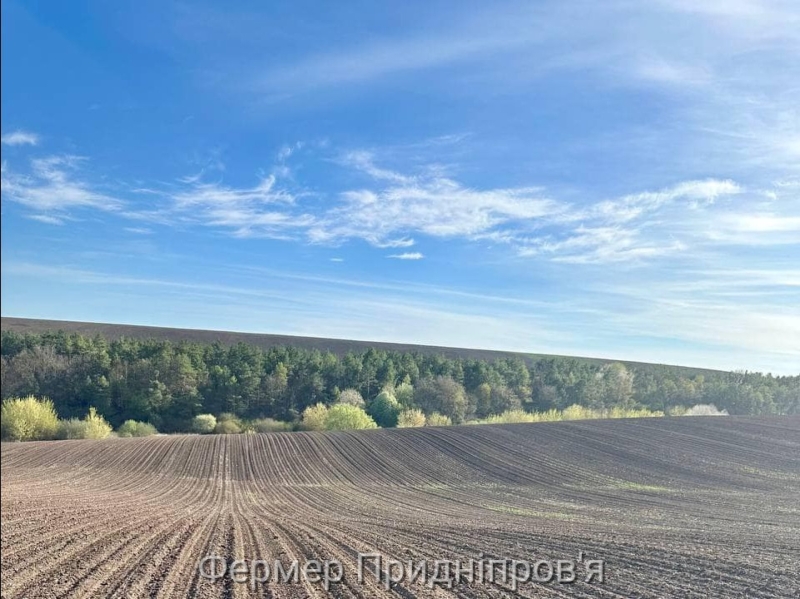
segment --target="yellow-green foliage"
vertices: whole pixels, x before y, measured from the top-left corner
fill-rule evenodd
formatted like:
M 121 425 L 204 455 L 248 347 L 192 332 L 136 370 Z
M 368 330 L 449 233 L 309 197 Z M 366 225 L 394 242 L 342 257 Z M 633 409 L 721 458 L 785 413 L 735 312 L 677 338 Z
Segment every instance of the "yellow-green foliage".
M 95 407 L 90 407 L 89 412 L 84 419 L 86 429 L 84 438 L 89 439 L 105 439 L 112 431 L 112 427 L 102 416 L 97 413 Z
M 71 418 L 58 421 L 58 428 L 56 438 L 62 440 L 84 439 L 86 432 L 86 424 L 83 420 L 76 418 Z
M 238 434 L 242 432 L 242 430 L 237 420 L 233 419 L 226 419 L 218 422 L 214 429 L 214 433 L 219 434 Z
M 157 429 L 152 424 L 133 420 L 127 420 L 117 430 L 119 437 L 147 437 L 158 433 Z
M 418 409 L 409 409 L 401 412 L 398 417 L 397 427 L 401 428 L 420 427 L 425 426 L 426 418 L 423 412 Z
M 659 417 L 663 417 L 665 412 L 659 411 L 653 411 L 646 408 L 637 409 L 617 407 L 613 407 L 610 411 L 607 411 L 607 415 L 604 417 L 611 418 L 636 418 Z
M 3 440 L 23 441 L 51 439 L 55 437 L 58 429 L 58 418 L 52 401 L 45 399 L 37 399 L 32 396 L 22 398 L 11 398 L 3 401 L 0 419 L 0 434 Z
M 522 410 L 509 410 L 501 414 L 493 415 L 483 419 L 474 422 L 478 424 L 499 424 L 524 423 L 537 422 L 535 413 L 529 413 Z
M 450 417 L 441 414 L 437 412 L 434 412 L 426 417 L 425 426 L 448 426 L 452 425 L 452 421 Z
M 217 418 L 211 414 L 199 414 L 193 418 L 191 426 L 192 432 L 203 434 L 207 434 L 213 432 L 217 424 Z
M 611 418 L 628 418 L 661 417 L 665 414 L 660 411 L 654 411 L 644 408 L 638 409 L 612 408 L 608 410 L 596 410 L 577 405 L 572 405 L 560 411 L 554 409 L 544 412 L 526 412 L 522 410 L 510 410 L 498 415 L 495 415 L 472 422 L 476 424 L 499 424 L 522 423 Z
M 595 411 L 579 405 L 571 405 L 563 410 L 562 415 L 562 420 L 578 420 L 598 418 Z
M 111 425 L 100 415 L 96 412 L 95 408 L 90 407 L 89 412 L 85 418 L 81 420 L 74 418 L 59 421 L 57 435 L 57 439 L 103 439 L 109 436 L 112 430 Z
M 348 430 L 371 429 L 379 428 L 375 422 L 362 408 L 349 404 L 335 404 L 328 409 L 324 424 L 325 430 Z
M 304 410 L 302 418 L 301 425 L 304 430 L 325 430 L 325 423 L 328 413 L 328 409 L 323 403 L 319 403 Z
M 291 431 L 293 427 L 291 423 L 277 420 L 270 418 L 259 418 L 248 422 L 245 427 L 248 432 L 251 431 L 258 433 L 280 432 Z

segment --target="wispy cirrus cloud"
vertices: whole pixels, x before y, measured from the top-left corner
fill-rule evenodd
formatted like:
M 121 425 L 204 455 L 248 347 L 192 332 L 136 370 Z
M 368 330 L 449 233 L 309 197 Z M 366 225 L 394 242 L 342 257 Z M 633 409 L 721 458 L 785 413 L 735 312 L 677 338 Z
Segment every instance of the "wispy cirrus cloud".
M 388 258 L 402 260 L 410 260 L 414 261 L 423 259 L 424 255 L 420 252 L 407 252 L 399 254 L 394 254 L 387 256 Z
M 79 167 L 86 158 L 70 155 L 61 155 L 30 160 L 30 169 L 24 174 L 14 172 L 4 161 L 2 169 L 1 189 L 3 198 L 21 205 L 28 209 L 37 220 L 54 224 L 61 224 L 67 217 L 70 210 L 87 209 L 111 212 L 119 211 L 124 206 L 124 202 L 116 196 L 100 191 L 98 186 L 87 180 L 79 178 Z
M 12 132 L 4 134 L 0 137 L 0 141 L 3 145 L 14 146 L 22 146 L 27 145 L 36 146 L 39 142 L 39 134 L 21 130 L 17 130 Z
M 359 152 L 345 154 L 342 164 L 369 175 L 376 185 L 360 189 L 348 190 L 339 194 L 340 204 L 321 215 L 308 231 L 309 238 L 315 243 L 336 243 L 351 239 L 362 239 L 378 247 L 403 247 L 413 245 L 413 235 L 417 234 L 440 238 L 460 238 L 473 239 L 504 225 L 544 218 L 562 210 L 559 204 L 545 196 L 542 189 L 537 187 L 479 189 L 466 187 L 456 180 L 440 174 L 435 170 L 415 175 L 408 175 L 377 166 L 372 153 Z
M 248 188 L 239 188 L 216 183 L 208 183 L 200 181 L 192 181 L 188 187 L 168 195 L 171 205 L 169 209 L 171 215 L 183 221 L 230 230 L 235 236 L 242 237 L 257 235 L 276 237 L 282 236 L 288 231 L 302 228 L 311 222 L 311 216 L 294 214 L 290 209 L 295 202 L 294 195 L 276 186 L 276 178 L 272 175 L 261 179 L 256 186 Z
M 282 176 L 279 170 L 259 177 L 254 186 L 237 186 L 223 182 L 222 175 L 210 182 L 203 173 L 190 177 L 177 177 L 172 183 L 125 187 L 120 182 L 112 195 L 81 169 L 87 160 L 69 155 L 32 159 L 25 173 L 13 171 L 3 163 L 2 197 L 28 208 L 30 217 L 47 224 L 64 224 L 72 210 L 100 210 L 126 219 L 167 226 L 215 228 L 234 237 L 265 237 L 333 247 L 359 239 L 377 248 L 408 249 L 427 239 L 455 240 L 504 246 L 518 256 L 579 264 L 644 262 L 718 245 L 796 244 L 798 225 L 797 187 L 790 179 L 767 190 L 750 190 L 734 180 L 709 178 L 685 181 L 660 189 L 635 192 L 612 198 L 566 202 L 552 197 L 539 186 L 473 188 L 439 165 L 422 165 L 405 172 L 383 166 L 377 151 L 343 151 L 328 162 L 365 180 L 363 184 L 325 193 L 323 202 L 319 193 L 308 192 L 295 178 Z M 391 253 L 392 259 L 422 259 L 422 251 Z M 282 165 L 295 151 L 281 150 L 279 160 Z M 155 199 L 145 205 L 141 200 L 144 195 Z M 144 232 L 140 226 L 127 229 Z

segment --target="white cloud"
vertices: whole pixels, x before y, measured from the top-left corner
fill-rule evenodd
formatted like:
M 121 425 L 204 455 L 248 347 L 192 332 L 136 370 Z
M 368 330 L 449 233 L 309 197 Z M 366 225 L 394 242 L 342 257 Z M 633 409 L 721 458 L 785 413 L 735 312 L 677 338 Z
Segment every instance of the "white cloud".
M 44 214 L 34 214 L 27 217 L 33 220 L 46 224 L 59 225 L 63 225 L 66 220 L 62 217 Z
M 5 134 L 4 133 L 0 139 L 3 145 L 13 146 L 26 145 L 37 145 L 39 141 L 39 135 L 34 133 L 18 130 L 10 133 Z
M 169 194 L 172 205 L 166 218 L 176 218 L 182 221 L 231 230 L 237 237 L 260 236 L 283 238 L 295 231 L 308 227 L 313 221 L 313 216 L 295 213 L 291 209 L 296 199 L 291 193 L 276 186 L 276 177 L 271 175 L 260 180 L 259 184 L 251 188 L 238 188 L 224 185 L 220 183 L 206 183 L 196 179 L 187 182 L 188 188 Z
M 31 161 L 30 173 L 23 175 L 10 170 L 6 163 L 3 163 L 1 188 L 3 198 L 22 205 L 38 214 L 38 220 L 51 223 L 64 218 L 64 212 L 73 209 L 92 209 L 111 212 L 120 210 L 124 204 L 122 200 L 97 190 L 91 183 L 75 178 L 79 164 L 85 159 L 70 155 L 60 155 Z
M 419 252 L 404 252 L 406 253 L 388 255 L 388 258 L 403 260 L 419 260 L 424 258 L 423 254 Z
M 265 237 L 324 245 L 337 245 L 359 239 L 377 248 L 412 248 L 418 236 L 504 245 L 519 256 L 582 264 L 625 262 L 642 263 L 700 249 L 716 244 L 751 245 L 796 244 L 800 226 L 795 179 L 786 179 L 769 189 L 749 190 L 733 180 L 708 178 L 684 181 L 658 190 L 637 192 L 599 201 L 563 202 L 550 197 L 536 186 L 469 188 L 439 165 L 421 165 L 410 174 L 381 166 L 374 152 L 350 151 L 335 161 L 340 167 L 367 178 L 365 185 L 324 196 L 306 191 L 292 178 L 282 178 L 276 173 L 261 177 L 252 188 L 205 180 L 202 174 L 181 178 L 166 186 L 139 184 L 121 190 L 123 196 L 140 199 L 124 201 L 99 190 L 101 186 L 76 177 L 85 159 L 68 155 L 31 160 L 28 174 L 16 173 L 3 162 L 2 197 L 27 207 L 39 222 L 62 224 L 71 209 L 93 209 L 113 212 L 124 218 L 167 225 L 214 227 L 235 237 Z M 419 252 L 399 252 L 391 257 L 422 258 Z M 128 230 L 144 233 L 142 227 Z M 154 198 L 145 205 L 143 197 Z
M 709 179 L 707 180 L 689 181 L 655 192 L 644 192 L 628 195 L 616 200 L 609 200 L 598 203 L 595 207 L 595 213 L 599 216 L 615 222 L 623 222 L 633 220 L 643 215 L 657 210 L 668 204 L 677 200 L 685 200 L 692 206 L 712 203 L 720 197 L 736 194 L 743 191 L 741 187 L 733 181 Z
M 370 153 L 349 153 L 345 164 L 370 176 L 376 184 L 369 188 L 341 192 L 339 204 L 321 215 L 309 230 L 309 238 L 316 243 L 336 243 L 350 239 L 362 239 L 378 247 L 406 247 L 413 244 L 412 234 L 422 234 L 435 237 L 476 239 L 506 225 L 533 222 L 559 213 L 564 208 L 557 203 L 543 196 L 541 189 L 536 187 L 473 189 L 464 186 L 452 178 L 443 176 L 434 169 L 419 175 L 407 175 L 376 166 Z

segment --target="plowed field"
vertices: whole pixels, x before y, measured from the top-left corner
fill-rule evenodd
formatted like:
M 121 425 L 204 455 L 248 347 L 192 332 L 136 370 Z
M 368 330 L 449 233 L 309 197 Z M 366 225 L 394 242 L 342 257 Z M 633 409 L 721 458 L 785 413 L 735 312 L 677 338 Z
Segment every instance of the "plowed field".
M 799 597 L 800 593 L 800 418 L 706 417 L 342 432 L 212 436 L 161 436 L 149 438 L 2 444 L 2 597 L 420 597 Z M 405 561 L 490 559 L 534 560 L 604 559 L 605 580 L 586 583 L 582 574 L 574 584 L 523 582 L 515 592 L 505 581 L 461 581 L 450 588 L 404 579 L 388 589 L 369 575 L 362 583 L 355 579 L 359 551 Z M 326 590 L 313 582 L 249 584 L 199 577 L 198 561 L 212 553 L 231 560 L 338 560 L 344 565 L 344 579 Z

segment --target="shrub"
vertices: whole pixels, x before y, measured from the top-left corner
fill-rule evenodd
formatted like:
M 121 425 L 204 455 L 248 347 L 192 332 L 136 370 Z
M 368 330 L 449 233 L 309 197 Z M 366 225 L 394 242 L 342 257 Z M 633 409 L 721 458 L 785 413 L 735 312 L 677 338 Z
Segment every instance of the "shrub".
M 529 423 L 537 421 L 536 415 L 520 409 L 508 410 L 501 414 L 493 415 L 478 421 L 475 423 L 484 424 L 501 424 L 524 423 Z
M 237 421 L 229 419 L 218 421 L 214 429 L 214 433 L 219 434 L 238 434 L 242 432 L 241 428 Z
M 77 418 L 71 418 L 66 420 L 60 420 L 58 423 L 58 430 L 56 436 L 57 439 L 63 440 L 86 439 L 86 422 Z
M 199 414 L 192 419 L 191 430 L 196 433 L 205 434 L 213 432 L 217 424 L 217 420 L 216 417 L 210 414 Z
M 371 403 L 368 412 L 380 427 L 396 427 L 401 408 L 400 404 L 393 394 L 388 391 L 382 391 Z
M 361 408 L 347 404 L 336 404 L 331 407 L 328 410 L 324 425 L 326 430 L 376 429 L 377 425 L 373 419 Z
M 418 409 L 409 409 L 401 412 L 398 417 L 397 427 L 399 428 L 420 427 L 425 426 L 426 418 L 423 412 Z
M 152 424 L 133 420 L 127 420 L 118 428 L 117 432 L 120 437 L 144 437 L 154 435 L 158 432 Z
M 90 407 L 89 412 L 85 418 L 81 420 L 76 418 L 72 418 L 68 420 L 61 420 L 58 425 L 57 438 L 66 440 L 83 439 L 103 439 L 109 436 L 112 431 L 112 427 L 102 416 L 97 413 L 95 408 Z
M 248 423 L 247 428 L 255 432 L 259 433 L 280 432 L 291 431 L 293 427 L 291 423 L 277 420 L 270 418 L 260 418 L 252 420 Z
M 441 414 L 437 412 L 433 412 L 433 413 L 427 416 L 425 426 L 448 426 L 452 425 L 452 420 L 447 416 Z
M 606 413 L 605 417 L 612 418 L 633 418 L 656 417 L 663 417 L 664 413 L 660 411 L 653 411 L 646 408 L 632 408 L 614 407 Z
M 317 405 L 307 407 L 303 413 L 301 425 L 304 430 L 324 430 L 328 412 L 328 408 L 322 403 L 315 404 Z
M 90 407 L 89 412 L 84 419 L 85 427 L 85 439 L 103 439 L 109 436 L 113 429 L 109 423 L 98 413 L 94 407 Z
M 346 404 L 364 408 L 365 404 L 364 400 L 360 393 L 355 389 L 349 388 L 342 391 L 337 398 L 337 403 Z
M 509 410 L 502 413 L 471 422 L 475 424 L 499 424 L 545 422 L 572 420 L 615 418 L 661 417 L 665 414 L 660 411 L 654 411 L 644 408 L 631 408 L 593 409 L 574 404 L 561 411 L 553 409 L 543 412 L 526 412 L 522 410 Z
M 58 418 L 52 401 L 48 399 L 37 399 L 32 396 L 22 398 L 12 398 L 3 401 L 0 416 L 0 434 L 4 440 L 22 441 L 51 439 L 55 437 L 58 429 Z
M 580 405 L 574 404 L 569 406 L 562 411 L 562 418 L 565 420 L 577 420 L 597 418 L 598 416 L 593 412 L 595 411 Z
M 716 416 L 725 416 L 729 413 L 725 410 L 720 411 L 712 404 L 699 404 L 701 405 L 696 405 L 686 411 L 684 415 L 689 416 L 701 416 L 705 415 Z

